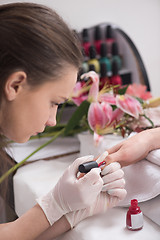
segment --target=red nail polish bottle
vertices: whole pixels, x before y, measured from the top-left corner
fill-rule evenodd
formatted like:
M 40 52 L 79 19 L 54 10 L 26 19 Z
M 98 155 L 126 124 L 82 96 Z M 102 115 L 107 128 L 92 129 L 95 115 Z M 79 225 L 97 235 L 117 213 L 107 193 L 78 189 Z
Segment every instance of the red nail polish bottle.
M 109 57 L 111 55 L 112 47 L 113 42 L 115 42 L 115 39 L 113 37 L 113 30 L 111 25 L 107 25 L 106 28 L 105 36 L 107 45 L 108 53 Z
M 100 48 L 102 41 L 102 35 L 101 37 L 102 34 L 100 26 L 96 26 L 95 28 L 94 39 L 94 45 L 96 49 L 97 54 L 100 54 Z
M 129 209 L 127 213 L 126 220 L 126 226 L 128 229 L 133 231 L 142 229 L 143 227 L 143 213 L 141 211 L 139 205 L 138 207 L 138 203 L 137 199 L 133 199 L 132 201 L 131 199 L 131 207 L 130 205 Z
M 87 56 L 89 56 L 89 48 L 91 44 L 90 43 L 89 38 L 89 34 L 88 29 L 83 29 L 82 34 L 82 45 L 84 49 L 86 57 Z

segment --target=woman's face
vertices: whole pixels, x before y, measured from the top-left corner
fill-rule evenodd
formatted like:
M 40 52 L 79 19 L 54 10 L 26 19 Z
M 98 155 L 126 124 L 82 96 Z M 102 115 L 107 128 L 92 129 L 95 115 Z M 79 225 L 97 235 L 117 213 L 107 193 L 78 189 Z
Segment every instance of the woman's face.
M 8 138 L 16 142 L 22 143 L 27 141 L 33 135 L 43 132 L 46 126 L 52 126 L 56 125 L 56 116 L 58 104 L 62 103 L 69 98 L 77 79 L 77 70 L 73 67 L 68 67 L 67 69 L 61 78 L 51 81 L 49 81 L 39 86 L 40 87 L 33 88 L 27 84 L 23 84 L 23 86 L 19 92 L 14 100 L 10 101 L 6 101 L 3 105 L 2 112 L 0 119 L 1 129 L 2 133 Z

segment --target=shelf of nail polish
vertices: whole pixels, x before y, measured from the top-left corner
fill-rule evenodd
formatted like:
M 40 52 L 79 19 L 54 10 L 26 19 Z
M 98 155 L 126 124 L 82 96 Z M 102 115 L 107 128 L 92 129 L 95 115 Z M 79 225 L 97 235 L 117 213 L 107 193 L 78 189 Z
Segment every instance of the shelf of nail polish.
M 134 82 L 143 84 L 147 85 L 148 90 L 150 90 L 149 82 L 145 68 L 142 60 L 138 51 L 135 46 L 133 42 L 126 33 L 117 26 L 113 24 L 103 23 L 89 28 L 84 28 L 78 35 L 81 42 L 84 59 L 80 73 L 81 74 L 93 70 L 99 74 L 101 78 L 108 77 L 110 78 L 116 76 L 120 76 L 122 80 L 122 84 L 129 84 Z

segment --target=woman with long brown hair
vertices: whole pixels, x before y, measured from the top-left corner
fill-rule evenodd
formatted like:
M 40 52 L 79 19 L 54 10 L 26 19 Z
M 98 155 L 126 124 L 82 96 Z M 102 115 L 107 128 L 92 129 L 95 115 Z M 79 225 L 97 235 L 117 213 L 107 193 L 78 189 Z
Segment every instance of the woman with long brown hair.
M 33 135 L 42 132 L 46 126 L 54 126 L 56 123 L 56 114 L 58 105 L 68 99 L 72 91 L 75 84 L 82 59 L 81 48 L 79 43 L 73 32 L 54 11 L 44 6 L 30 3 L 14 3 L 0 6 L 0 131 L 2 136 L 19 143 L 26 142 Z M 54 188 L 48 194 L 37 199 L 37 204 L 25 214 L 16 220 L 12 222 L 0 225 L 0 240 L 14 239 L 19 240 L 35 239 L 52 225 L 52 232 L 51 236 L 54 237 L 68 230 L 86 217 L 105 211 L 109 207 L 116 205 L 118 201 L 125 197 L 123 173 L 118 163 L 108 166 L 100 173 L 100 169 L 97 168 L 93 169 L 83 177 L 78 180 L 76 176 L 78 167 L 81 163 L 93 160 L 93 156 L 85 156 L 75 160 L 66 170 Z M 1 139 L 1 162 L 5 160 L 4 144 Z M 111 179 L 108 172 L 115 173 Z M 46 238 L 41 235 L 41 239 L 48 239 Z

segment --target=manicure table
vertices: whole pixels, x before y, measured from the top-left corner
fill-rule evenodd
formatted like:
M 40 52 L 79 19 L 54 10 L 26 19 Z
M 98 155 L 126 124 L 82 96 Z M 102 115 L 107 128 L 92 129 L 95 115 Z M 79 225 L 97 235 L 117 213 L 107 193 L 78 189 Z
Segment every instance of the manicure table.
M 71 164 L 79 155 L 79 148 L 80 148 L 78 139 L 74 138 L 68 138 L 66 139 L 58 139 L 54 142 L 31 158 L 27 164 L 19 168 L 13 178 L 14 191 L 15 209 L 16 214 L 20 216 L 36 204 L 36 198 L 47 193 L 51 189 L 52 189 L 69 164 Z M 160 240 L 160 226 L 153 221 L 143 212 L 143 207 L 142 210 L 144 217 L 144 224 L 142 229 L 138 231 L 131 231 L 126 228 L 126 216 L 128 207 L 119 206 L 108 210 L 105 214 L 94 216 L 84 220 L 71 230 L 56 239 L 57 240 L 89 240 L 87 239 L 95 240 L 100 239 L 119 240 L 123 239 L 124 240 Z M 11 148 L 12 156 L 19 161 L 29 154 L 37 146 L 43 143 L 44 140 L 41 139 L 37 142 L 17 145 L 13 144 Z M 50 152 L 52 152 L 53 156 L 48 156 Z M 152 207 L 152 202 L 148 205 Z M 48 159 L 44 158 L 48 157 Z

